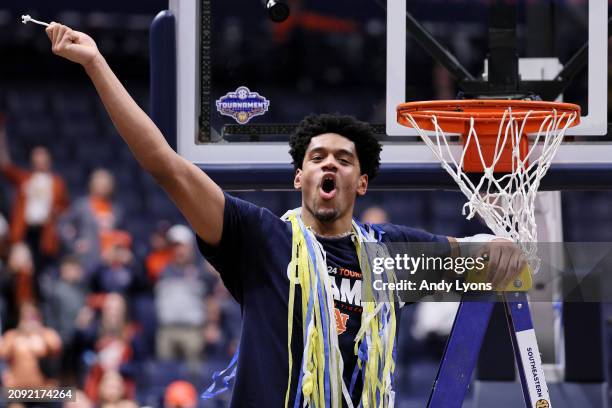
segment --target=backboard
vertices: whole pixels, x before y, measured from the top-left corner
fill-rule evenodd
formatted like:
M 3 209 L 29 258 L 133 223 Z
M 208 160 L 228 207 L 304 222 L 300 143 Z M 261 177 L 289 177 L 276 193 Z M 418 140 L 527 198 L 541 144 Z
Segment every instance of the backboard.
M 612 139 L 608 134 L 608 4 L 600 0 L 497 0 L 502 7 L 512 7 L 512 13 L 494 14 L 490 8 L 496 1 L 450 0 L 420 1 L 392 0 L 366 0 L 356 5 L 354 1 L 289 0 L 290 16 L 284 23 L 273 22 L 262 1 L 256 0 L 170 0 L 168 13 L 158 16 L 152 27 L 152 72 L 162 73 L 153 79 L 153 111 L 174 121 L 177 152 L 200 166 L 225 187 L 264 189 L 290 188 L 293 174 L 287 141 L 296 123 L 308 113 L 346 113 L 371 123 L 383 144 L 381 172 L 374 189 L 453 187 L 433 156 L 410 129 L 396 125 L 395 105 L 408 101 L 457 98 L 459 93 L 472 97 L 465 89 L 465 73 L 474 83 L 498 75 L 499 65 L 487 68 L 488 57 L 498 51 L 506 55 L 516 43 L 517 67 L 521 81 L 553 80 L 561 72 L 563 101 L 578 103 L 583 110 L 582 124 L 564 141 L 543 188 L 609 188 L 605 175 L 612 181 Z M 543 99 L 557 97 L 550 84 L 534 88 Z M 427 39 L 415 31 L 414 21 L 442 47 L 434 51 Z M 175 93 L 176 105 L 157 97 L 158 87 Z M 514 43 L 508 44 L 508 33 L 514 29 Z M 175 69 L 163 69 L 175 58 Z M 454 65 L 443 58 L 446 51 Z M 499 29 L 490 35 L 495 23 Z M 579 52 L 588 41 L 588 49 Z

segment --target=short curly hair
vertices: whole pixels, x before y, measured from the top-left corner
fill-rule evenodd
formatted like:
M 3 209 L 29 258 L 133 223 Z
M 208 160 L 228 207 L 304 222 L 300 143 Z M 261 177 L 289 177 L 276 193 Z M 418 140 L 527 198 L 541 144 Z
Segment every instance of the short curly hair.
M 372 129 L 370 125 L 355 118 L 347 115 L 327 114 L 312 114 L 304 118 L 298 125 L 291 137 L 289 142 L 290 148 L 289 152 L 292 157 L 295 170 L 302 168 L 303 163 L 306 152 L 312 138 L 319 135 L 327 133 L 333 133 L 338 134 L 350 140 L 355 144 L 357 156 L 360 164 L 361 174 L 367 174 L 370 181 L 374 179 L 378 173 L 380 165 L 380 153 L 382 149 L 381 145 L 375 137 Z

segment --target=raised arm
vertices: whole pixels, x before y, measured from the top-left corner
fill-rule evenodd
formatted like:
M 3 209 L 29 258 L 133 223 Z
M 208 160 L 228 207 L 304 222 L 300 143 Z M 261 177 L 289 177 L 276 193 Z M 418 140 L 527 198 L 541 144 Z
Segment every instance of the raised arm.
M 178 155 L 168 144 L 158 128 L 140 107 L 135 102 L 115 75 L 99 51 L 93 39 L 85 34 L 56 23 L 51 23 L 46 31 L 52 43 L 52 49 L 55 54 L 82 65 L 92 81 L 114 125 L 142 167 L 153 176 L 169 195 L 200 237 L 209 244 L 216 245 L 220 242 L 223 225 L 224 196 L 221 189 L 202 171 L 196 166 Z

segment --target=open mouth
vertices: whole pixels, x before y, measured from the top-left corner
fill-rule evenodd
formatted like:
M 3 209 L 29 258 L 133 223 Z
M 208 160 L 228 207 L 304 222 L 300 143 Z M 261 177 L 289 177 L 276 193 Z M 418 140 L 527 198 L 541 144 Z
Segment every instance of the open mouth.
M 332 199 L 335 195 L 336 191 L 335 178 L 331 176 L 325 176 L 322 182 L 321 187 L 321 192 L 322 198 L 329 200 Z

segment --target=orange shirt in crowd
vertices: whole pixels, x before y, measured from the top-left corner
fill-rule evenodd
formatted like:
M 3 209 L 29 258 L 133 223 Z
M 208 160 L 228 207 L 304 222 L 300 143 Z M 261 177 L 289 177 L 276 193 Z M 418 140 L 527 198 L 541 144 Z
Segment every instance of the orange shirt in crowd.
M 26 219 L 26 210 L 28 197 L 26 189 L 28 185 L 35 173 L 27 170 L 22 169 L 14 165 L 10 164 L 3 167 L 1 170 L 5 177 L 16 186 L 16 192 L 12 210 L 12 214 L 10 224 L 10 233 L 9 237 L 11 243 L 22 242 L 25 238 L 28 227 Z M 64 182 L 60 176 L 55 174 L 51 174 L 52 185 L 51 188 L 52 195 L 51 206 L 48 217 L 42 226 L 41 244 L 41 249 L 47 255 L 53 256 L 57 254 L 59 250 L 59 241 L 56 226 L 57 219 L 62 212 L 68 207 L 69 203 L 68 191 Z
M 170 263 L 173 258 L 174 254 L 173 248 L 163 248 L 152 252 L 146 257 L 145 264 L 148 278 L 151 283 L 155 283 L 159 278 L 159 276 L 166 266 Z

